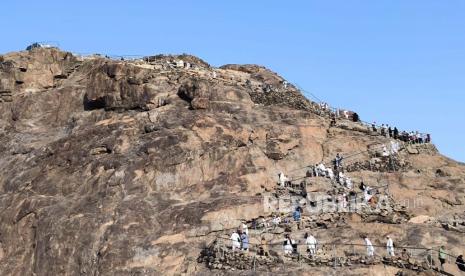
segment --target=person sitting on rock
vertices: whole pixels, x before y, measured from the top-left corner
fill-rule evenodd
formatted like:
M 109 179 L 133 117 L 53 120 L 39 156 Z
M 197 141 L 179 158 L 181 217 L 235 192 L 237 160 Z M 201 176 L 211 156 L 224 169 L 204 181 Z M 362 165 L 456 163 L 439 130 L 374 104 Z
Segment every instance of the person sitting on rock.
M 316 253 L 316 249 L 317 241 L 313 235 L 311 234 L 306 233 L 304 237 L 306 241 L 305 242 L 308 248 L 307 251 L 311 257 L 314 257 Z
M 393 257 L 395 257 L 394 249 L 394 245 L 393 240 L 389 237 L 391 236 L 387 236 L 387 242 L 386 247 L 388 256 Z
M 401 253 L 401 259 L 406 262 L 410 259 L 410 255 L 408 251 L 406 251 L 408 250 L 404 248 Z
M 232 250 L 235 251 L 236 249 L 240 249 L 241 245 L 241 238 L 237 231 L 236 231 L 234 232 L 233 232 L 230 238 L 232 246 Z
M 364 239 L 367 250 L 367 256 L 370 257 L 374 257 L 374 247 L 370 240 L 369 241 L 368 237 L 364 237 L 366 238 Z
M 360 121 L 360 117 L 359 117 L 358 113 L 354 112 L 356 113 L 353 113 L 352 118 L 353 122 L 357 122 L 356 123 Z
M 377 132 L 376 123 L 377 122 L 373 122 L 372 124 L 372 128 L 373 132 Z
M 241 249 L 244 251 L 249 251 L 249 239 L 248 235 L 244 232 L 245 233 L 242 233 L 240 237 L 241 241 L 241 246 L 242 244 Z

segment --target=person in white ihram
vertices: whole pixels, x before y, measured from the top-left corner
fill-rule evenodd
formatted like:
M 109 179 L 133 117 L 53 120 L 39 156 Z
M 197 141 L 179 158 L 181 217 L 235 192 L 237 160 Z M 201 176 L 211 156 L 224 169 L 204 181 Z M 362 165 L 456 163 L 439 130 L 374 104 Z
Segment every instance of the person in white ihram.
M 317 168 L 318 174 L 318 176 L 326 176 L 326 168 L 324 164 L 322 163 L 320 163 Z
M 327 168 L 326 173 L 327 171 L 327 177 L 331 179 L 332 181 L 334 178 L 334 173 L 332 169 L 331 168 Z
M 281 222 L 281 217 L 279 216 L 274 216 L 273 220 L 272 221 L 275 227 L 279 226 L 279 225 Z
M 351 190 L 353 189 L 353 185 L 352 181 L 350 177 L 347 177 L 346 180 L 346 187 Z
M 316 254 L 316 247 L 317 241 L 313 235 L 311 233 L 306 239 L 306 244 L 307 244 L 310 255 L 313 256 Z
M 394 245 L 393 240 L 389 237 L 391 236 L 387 236 L 387 245 L 386 243 L 387 252 L 390 257 L 394 257 L 395 256 L 394 251 Z
M 248 237 L 248 227 L 246 223 L 244 221 L 242 224 L 242 232 L 246 234 Z
M 365 237 L 365 244 L 367 249 L 367 253 L 368 257 L 373 257 L 374 255 L 374 249 L 373 245 L 369 239 L 367 238 L 369 237 Z
M 279 174 L 279 178 L 280 186 L 285 187 L 286 182 L 290 180 L 285 176 L 283 172 L 280 172 Z
M 394 141 L 391 141 L 391 154 L 397 154 L 399 150 L 399 143 Z
M 235 233 L 234 231 L 230 238 L 231 240 L 232 246 L 232 250 L 235 251 L 236 249 L 240 249 L 241 245 L 240 244 L 240 240 L 241 240 L 239 235 L 236 230 Z

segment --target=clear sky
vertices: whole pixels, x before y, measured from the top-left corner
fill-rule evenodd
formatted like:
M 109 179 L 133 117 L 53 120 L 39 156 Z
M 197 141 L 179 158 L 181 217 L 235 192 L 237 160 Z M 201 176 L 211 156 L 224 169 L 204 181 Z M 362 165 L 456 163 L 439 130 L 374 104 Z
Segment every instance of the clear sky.
M 264 65 L 275 71 L 334 106 L 356 110 L 364 120 L 390 124 L 405 129 L 432 133 L 433 139 L 443 153 L 459 161 L 465 161 L 465 108 L 465 0 L 388 0 L 370 1 L 348 0 L 308 1 L 246 0 L 223 1 L 214 0 L 141 1 L 49 1 L 5 1 L 0 3 L 0 15 L 1 32 L 0 53 L 24 49 L 28 43 L 36 41 L 57 41 L 62 49 L 82 53 L 99 53 L 113 55 L 144 55 L 160 53 L 190 53 L 198 56 L 215 66 L 231 63 L 252 63 Z

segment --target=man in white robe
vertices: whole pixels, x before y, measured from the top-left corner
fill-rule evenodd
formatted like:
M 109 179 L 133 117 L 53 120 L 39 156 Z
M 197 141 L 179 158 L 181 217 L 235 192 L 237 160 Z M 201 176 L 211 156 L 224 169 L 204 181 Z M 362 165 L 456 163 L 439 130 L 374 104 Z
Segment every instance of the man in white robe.
M 241 248 L 241 244 L 240 243 L 241 239 L 238 233 L 237 232 L 236 230 L 231 236 L 230 239 L 231 239 L 232 249 L 234 251 Z
M 367 256 L 369 257 L 373 257 L 374 255 L 374 247 L 370 240 L 369 240 L 367 236 L 365 239 L 365 243 L 367 250 Z
M 394 245 L 393 240 L 389 237 L 391 236 L 387 236 L 387 242 L 386 247 L 388 255 L 388 256 L 393 257 L 395 256 L 394 249 Z
M 308 245 L 308 251 L 312 257 L 316 254 L 316 249 L 317 241 L 315 237 L 311 234 L 307 237 L 306 242 L 307 247 Z
M 279 176 L 279 182 L 281 187 L 285 187 L 287 181 L 289 181 L 289 179 L 285 176 L 283 172 L 280 172 L 278 176 Z

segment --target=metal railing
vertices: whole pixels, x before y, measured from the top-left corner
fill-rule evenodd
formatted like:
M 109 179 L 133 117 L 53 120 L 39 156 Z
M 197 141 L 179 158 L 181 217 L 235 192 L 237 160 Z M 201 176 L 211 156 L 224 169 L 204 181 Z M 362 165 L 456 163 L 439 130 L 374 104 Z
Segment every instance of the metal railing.
M 393 246 L 394 256 L 391 256 L 387 249 L 387 245 L 382 245 L 372 244 L 374 251 L 373 256 L 369 255 L 367 245 L 360 243 L 328 242 L 317 242 L 315 249 L 315 254 L 310 254 L 307 249 L 309 248 L 304 239 L 302 240 L 297 240 L 290 238 L 296 242 L 292 247 L 292 253 L 286 254 L 284 246 L 285 239 L 275 242 L 264 242 L 258 243 L 249 241 L 247 244 L 248 250 L 244 251 L 238 250 L 237 252 L 252 254 L 253 260 L 253 271 L 260 269 L 256 262 L 257 256 L 267 252 L 273 251 L 279 255 L 291 258 L 302 265 L 302 262 L 311 262 L 315 264 L 338 267 L 343 266 L 352 260 L 358 261 L 361 264 L 367 265 L 376 264 L 375 260 L 386 265 L 397 266 L 402 266 L 408 268 L 422 267 L 424 269 L 439 271 L 439 249 L 424 247 L 406 245 L 400 246 Z M 225 255 L 233 253 L 230 245 L 232 242 L 230 238 L 218 236 L 214 238 L 217 246 L 216 250 L 220 253 L 219 257 L 224 259 Z M 449 253 L 445 253 L 447 263 L 458 264 L 456 261 L 457 257 Z M 412 264 L 410 263 L 412 259 L 416 261 Z

